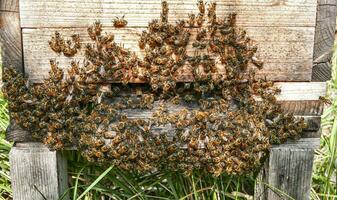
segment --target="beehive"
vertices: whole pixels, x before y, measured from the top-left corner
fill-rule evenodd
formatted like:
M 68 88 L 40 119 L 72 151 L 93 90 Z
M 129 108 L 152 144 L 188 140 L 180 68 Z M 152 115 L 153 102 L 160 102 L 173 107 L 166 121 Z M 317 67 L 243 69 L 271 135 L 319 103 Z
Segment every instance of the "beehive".
M 296 199 L 304 199 L 309 198 L 310 173 L 312 168 L 313 146 L 317 145 L 319 134 L 319 123 L 323 105 L 317 98 L 325 94 L 325 82 L 330 76 L 330 49 L 333 43 L 336 6 L 334 1 L 300 0 L 243 0 L 239 1 L 229 0 L 217 1 L 218 5 L 217 14 L 220 18 L 231 12 L 236 12 L 238 25 L 247 30 L 248 35 L 259 45 L 258 56 L 266 62 L 263 70 L 259 71 L 258 75 L 277 82 L 283 92 L 277 97 L 284 109 L 299 116 L 304 116 L 309 123 L 309 127 L 304 134 L 304 138 L 299 141 L 277 146 L 272 149 L 270 159 L 266 164 L 268 170 L 261 172 L 261 178 L 273 185 L 286 191 Z M 60 56 L 51 51 L 47 42 L 52 34 L 56 29 L 66 35 L 77 33 L 84 37 L 87 26 L 99 19 L 107 31 L 115 34 L 116 41 L 141 54 L 137 43 L 139 35 L 151 19 L 160 17 L 161 1 L 156 0 L 134 1 L 109 1 L 95 0 L 79 1 L 55 0 L 51 1 L 33 0 L 21 0 L 18 5 L 16 1 L 4 1 L 0 6 L 2 21 L 1 40 L 5 45 L 3 58 L 4 64 L 13 64 L 26 73 L 32 82 L 39 82 L 48 75 L 50 58 L 56 58 L 61 66 L 68 66 L 71 59 Z M 188 13 L 195 12 L 196 2 L 192 0 L 184 1 L 173 0 L 168 2 L 170 6 L 169 20 L 173 22 L 179 19 L 187 19 Z M 25 199 L 20 193 L 24 185 L 19 174 L 27 173 L 13 166 L 13 170 L 18 175 L 13 180 L 14 191 L 17 199 Z M 126 29 L 118 29 L 112 28 L 112 19 L 123 16 L 129 21 Z M 10 139 L 20 142 L 26 142 L 28 137 L 23 133 L 12 128 L 8 135 Z M 272 191 L 265 192 L 266 188 L 258 185 L 257 189 L 258 199 L 270 199 L 277 198 Z M 12 152 L 12 161 L 13 165 L 21 161 L 13 158 L 26 153 L 25 148 L 18 146 Z M 46 187 L 45 192 L 52 199 L 58 196 L 57 192 L 48 189 L 44 182 L 40 182 L 41 187 Z M 57 161 L 62 159 L 53 152 L 48 152 L 56 158 L 51 162 L 58 166 Z M 62 187 L 61 181 L 56 175 L 46 180 L 55 181 Z M 49 162 L 50 158 L 41 156 L 41 163 Z M 47 174 L 48 170 L 40 170 L 40 174 Z M 32 191 L 37 199 L 41 198 L 36 192 Z M 74 58 L 80 60 L 84 55 L 79 55 Z M 28 160 L 27 166 L 33 167 Z M 28 153 L 33 158 L 35 154 Z M 291 163 L 292 167 L 285 167 Z M 85 42 L 90 38 L 84 38 Z M 305 186 L 299 184 L 305 182 Z

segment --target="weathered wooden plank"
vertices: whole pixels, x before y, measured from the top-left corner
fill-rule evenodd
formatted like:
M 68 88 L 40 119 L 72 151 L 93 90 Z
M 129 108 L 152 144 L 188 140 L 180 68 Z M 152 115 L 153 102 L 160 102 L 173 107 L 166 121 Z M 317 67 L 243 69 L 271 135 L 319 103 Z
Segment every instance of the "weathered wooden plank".
M 288 27 L 265 28 L 259 27 L 247 27 L 247 31 L 253 40 L 255 40 L 259 47 L 257 54 L 261 59 L 265 60 L 265 67 L 257 73 L 260 77 L 265 77 L 270 80 L 279 81 L 307 81 L 311 79 L 313 39 L 314 29 L 310 27 L 304 27 L 300 28 Z M 42 29 L 23 29 L 23 46 L 25 57 L 25 70 L 30 79 L 37 82 L 48 76 L 48 72 L 50 68 L 49 63 L 49 59 L 55 59 L 64 67 L 69 66 L 70 61 L 73 59 L 80 61 L 84 59 L 83 51 L 71 59 L 64 56 L 56 54 L 49 48 L 48 41 L 57 29 L 66 37 L 75 33 L 79 33 L 84 43 L 91 42 L 85 28 L 67 28 L 63 29 L 53 28 L 44 28 Z M 140 34 L 144 28 L 113 29 L 109 27 L 104 31 L 114 33 L 116 42 L 124 45 L 124 47 L 136 52 L 141 58 L 143 53 L 138 46 L 138 40 Z M 180 79 L 185 80 L 189 78 L 189 73 L 181 74 Z M 188 50 L 189 55 L 194 55 L 190 44 Z M 218 69 L 221 71 L 221 64 Z
M 149 21 L 160 16 L 161 5 L 161 1 L 155 0 L 137 1 L 139 0 L 113 0 L 109 1 L 91 0 L 84 1 L 80 0 L 50 0 L 46 1 L 36 0 L 20 0 L 21 23 L 21 27 L 84 27 L 96 19 L 100 19 L 105 24 L 111 24 L 111 20 L 117 16 L 121 16 L 125 14 L 130 26 L 146 26 Z M 233 0 L 217 1 L 217 13 L 221 18 L 231 12 L 238 12 L 238 23 L 242 25 L 259 26 L 309 26 L 313 27 L 315 23 L 316 5 L 316 0 L 261 0 L 257 1 L 249 0 L 243 0 L 239 1 Z M 170 10 L 169 21 L 174 22 L 179 18 L 187 19 L 189 12 L 197 13 L 196 0 L 190 0 L 183 1 L 175 0 L 168 1 Z
M 0 11 L 13 12 L 19 12 L 19 1 L 7 0 L 2 0 L 0 4 Z
M 254 199 L 261 200 L 281 200 L 288 199 L 289 196 L 297 200 L 309 200 L 310 198 L 311 179 L 312 173 L 314 150 L 319 147 L 319 138 L 304 138 L 294 142 L 289 142 L 286 144 L 271 147 L 270 155 L 265 164 L 265 167 L 260 172 L 255 189 Z
M 18 143 L 10 150 L 10 167 L 11 179 L 13 190 L 13 198 L 16 200 L 25 200 L 29 199 L 40 200 L 58 200 L 67 187 L 67 177 L 66 162 L 65 158 L 61 156 L 61 152 L 51 151 L 46 147 L 40 143 Z M 69 199 L 67 196 L 65 199 Z
M 29 142 L 34 141 L 30 133 L 24 130 L 13 120 L 12 119 L 9 125 L 6 130 L 6 140 L 10 141 L 21 142 Z
M 21 32 L 19 18 L 19 12 L 18 14 L 19 8 L 18 1 L 6 0 L 2 0 L 0 3 L 0 62 L 0 66 L 3 66 L 2 69 L 10 66 L 16 68 L 18 71 L 23 72 L 23 64 L 22 49 Z M 16 141 L 17 137 L 20 141 L 22 139 L 27 140 L 29 137 L 29 135 L 26 135 L 19 131 L 13 132 L 8 130 L 6 137 Z
M 333 47 L 335 35 L 336 23 L 337 1 L 333 0 L 319 0 L 318 3 L 316 28 L 315 32 L 314 55 L 314 62 L 312 76 L 312 81 L 328 81 L 331 77 L 331 58 L 333 51 Z
M 278 101 L 282 101 L 299 100 L 297 101 L 306 100 L 318 100 L 320 96 L 324 96 L 326 92 L 326 83 L 324 82 L 280 82 L 275 85 L 281 89 L 281 93 L 277 96 Z
M 292 113 L 296 115 L 302 115 L 315 116 L 319 116 L 323 113 L 324 105 L 325 104 L 320 101 L 314 100 L 311 100 L 307 101 L 282 101 L 280 102 L 283 110 L 286 112 L 288 112 Z
M 281 106 L 284 112 L 291 113 L 299 117 L 304 116 L 308 124 L 308 128 L 304 131 L 311 132 L 306 134 L 306 135 L 314 133 L 315 136 L 317 136 L 316 132 L 320 127 L 320 116 L 322 113 L 324 105 L 319 99 L 320 96 L 324 96 L 326 88 L 326 83 L 322 82 L 305 82 L 301 83 L 277 82 L 275 85 L 281 89 L 281 94 L 276 97 Z M 16 124 L 12 123 L 11 124 L 8 129 L 8 134 L 7 139 L 13 141 L 31 141 L 32 139 L 29 133 L 21 129 Z M 132 109 L 123 111 L 131 118 L 150 118 L 153 112 L 160 103 L 157 100 L 154 104 L 154 109 L 151 110 L 147 109 Z M 192 108 L 196 106 L 190 105 L 180 105 L 168 104 L 168 109 L 172 112 L 178 111 L 181 109 L 190 107 Z M 14 134 L 17 137 L 13 137 Z
M 23 71 L 22 47 L 21 38 L 21 31 L 19 21 L 19 13 L 14 10 L 0 10 L 0 45 L 1 59 L 0 59 L 2 66 L 6 67 L 10 66 L 15 67 L 18 71 Z M 15 9 L 8 3 L 5 5 L 2 4 L 10 1 L 6 1 L 4 2 L 0 2 L 0 9 Z

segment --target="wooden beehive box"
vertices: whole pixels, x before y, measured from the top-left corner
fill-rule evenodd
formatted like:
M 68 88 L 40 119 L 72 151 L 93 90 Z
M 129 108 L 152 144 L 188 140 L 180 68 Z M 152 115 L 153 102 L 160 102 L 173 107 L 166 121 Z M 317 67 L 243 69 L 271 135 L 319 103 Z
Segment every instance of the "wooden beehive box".
M 258 75 L 277 82 L 283 92 L 277 97 L 283 107 L 287 111 L 306 118 L 310 125 L 304 134 L 304 138 L 275 147 L 271 151 L 270 158 L 260 176 L 261 180 L 283 190 L 296 199 L 309 199 L 313 154 L 313 150 L 318 146 L 319 138 L 320 116 L 324 106 L 319 100 L 319 96 L 324 96 L 326 87 L 325 81 L 330 78 L 330 64 L 331 50 L 334 38 L 336 6 L 335 0 L 217 0 L 217 16 L 221 18 L 232 12 L 236 12 L 238 25 L 246 30 L 251 39 L 255 41 L 259 48 L 256 54 L 266 62 L 263 70 L 258 71 Z M 160 17 L 161 0 L 22 0 L 18 1 L 2 0 L 0 4 L 0 42 L 2 43 L 3 65 L 13 65 L 28 75 L 31 81 L 39 82 L 48 76 L 49 67 L 49 59 L 56 59 L 62 66 L 67 67 L 72 59 L 82 60 L 83 55 L 79 55 L 74 58 L 68 58 L 55 54 L 49 47 L 47 42 L 56 30 L 60 31 L 65 36 L 69 36 L 74 33 L 79 33 L 85 42 L 90 41 L 86 33 L 86 28 L 96 20 L 101 20 L 105 31 L 114 33 L 116 42 L 123 43 L 125 47 L 137 52 L 141 56 L 138 44 L 139 34 L 145 29 L 149 21 Z M 33 199 L 42 199 L 40 194 L 29 186 L 29 182 L 36 182 L 49 199 L 57 199 L 64 188 L 64 172 L 65 166 L 63 158 L 56 152 L 51 152 L 37 144 L 28 142 L 23 132 L 17 131 L 12 127 L 7 138 L 22 143 L 13 148 L 11 156 L 14 199 L 27 199 L 27 194 Z M 197 8 L 195 0 L 168 0 L 169 6 L 169 21 L 174 22 L 178 19 L 188 19 L 188 13 L 195 12 Z M 256 186 L 256 199 L 278 199 L 279 197 L 262 184 Z M 124 15 L 128 22 L 127 27 L 122 29 L 112 28 L 112 19 Z M 22 156 L 25 156 L 25 169 L 21 168 Z M 38 168 L 36 177 L 32 173 L 31 168 Z M 34 163 L 31 159 L 40 161 Z M 52 176 L 43 176 L 50 173 Z

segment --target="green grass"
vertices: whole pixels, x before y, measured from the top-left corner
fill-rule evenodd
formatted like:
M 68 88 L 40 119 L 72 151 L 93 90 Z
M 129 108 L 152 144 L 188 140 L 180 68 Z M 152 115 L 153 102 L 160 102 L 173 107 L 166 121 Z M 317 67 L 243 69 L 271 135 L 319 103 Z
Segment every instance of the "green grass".
M 176 199 L 180 200 L 189 199 L 219 200 L 226 199 L 252 199 L 252 191 L 254 183 L 253 175 L 243 176 L 231 176 L 223 175 L 217 178 L 213 177 L 207 173 L 200 171 L 195 172 L 190 176 L 184 176 L 181 172 L 161 171 L 145 174 L 139 174 L 135 172 L 128 172 L 108 166 L 105 167 L 85 162 L 81 156 L 75 151 L 70 151 L 65 153 L 68 159 L 69 173 L 71 179 L 71 187 L 65 192 L 74 199 L 100 199 L 104 196 L 113 199 L 140 199 L 145 200 L 160 199 L 169 200 Z
M 7 108 L 7 102 L 2 98 L 4 97 L 0 96 L 0 200 L 7 199 L 11 199 L 12 197 L 12 192 L 10 184 L 9 167 L 9 152 L 12 146 L 12 144 L 5 140 L 5 131 L 7 126 L 9 122 L 9 118 Z
M 335 46 L 335 50 L 332 61 L 333 62 L 332 79 L 328 82 L 328 86 L 327 97 L 331 100 L 332 104 L 327 108 L 325 110 L 322 116 L 322 133 L 320 149 L 316 151 L 314 166 L 313 181 L 312 191 L 311 195 L 312 199 L 337 199 L 337 188 L 336 184 L 337 178 L 336 179 L 337 167 L 337 151 L 336 147 L 337 135 L 337 43 Z

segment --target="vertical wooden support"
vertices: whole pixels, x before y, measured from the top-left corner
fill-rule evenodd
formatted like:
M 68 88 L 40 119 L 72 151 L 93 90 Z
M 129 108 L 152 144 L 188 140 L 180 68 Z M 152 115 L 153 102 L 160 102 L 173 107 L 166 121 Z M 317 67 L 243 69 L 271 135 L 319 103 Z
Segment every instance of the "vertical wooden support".
M 67 188 L 67 172 L 66 161 L 60 152 L 50 151 L 40 143 L 29 143 L 31 140 L 30 134 L 21 129 L 12 122 L 7 131 L 7 139 L 16 142 L 10 153 L 10 172 L 13 191 L 13 199 L 16 200 L 58 200 Z M 4 67 L 14 67 L 19 71 L 24 72 L 23 62 L 21 34 L 19 10 L 19 0 L 0 0 L 0 47 L 2 66 Z M 67 196 L 63 199 L 69 199 Z
M 254 198 L 260 200 L 272 200 L 287 199 L 306 200 L 310 199 L 310 193 L 314 151 L 319 146 L 319 138 L 304 138 L 297 142 L 273 147 L 270 152 L 270 157 L 266 162 L 258 177 L 257 183 L 255 187 L 255 191 Z M 336 0 L 318 0 L 315 36 L 314 53 L 312 75 L 312 81 L 325 82 L 331 78 L 331 59 L 335 35 L 337 2 Z
M 19 143 L 14 147 L 13 147 L 10 153 L 10 168 L 13 191 L 13 200 L 28 200 L 32 199 L 37 200 L 58 200 L 67 188 L 67 163 L 65 159 L 61 154 L 61 152 L 51 151 L 46 147 L 40 143 Z M 67 196 L 63 199 L 69 199 Z
M 2 60 L 2 66 L 6 67 L 11 66 L 22 72 L 23 72 L 23 63 L 22 50 L 21 33 L 19 15 L 19 5 L 18 0 L 1 0 L 0 3 L 0 45 L 1 51 L 0 49 Z
M 22 43 L 19 13 L 19 0 L 0 0 L 0 44 L 1 62 L 2 68 L 12 67 L 19 71 L 23 73 L 24 72 L 23 61 Z M 8 128 L 6 136 L 8 140 L 15 141 L 26 141 L 31 140 L 30 135 L 25 132 L 21 130 L 12 122 Z
M 254 198 L 257 200 L 279 200 L 290 199 L 292 198 L 296 200 L 310 200 L 310 193 L 312 172 L 314 153 L 315 148 L 318 148 L 319 144 L 319 138 L 304 138 L 295 142 L 289 142 L 286 144 L 279 145 L 272 147 L 269 158 L 266 162 L 264 168 L 260 171 L 255 188 Z
M 331 77 L 331 57 L 333 52 L 333 48 L 335 36 L 336 21 L 337 1 L 335 0 L 318 0 L 318 5 L 317 10 L 315 35 L 314 52 L 314 56 L 312 74 L 312 81 L 328 81 Z

